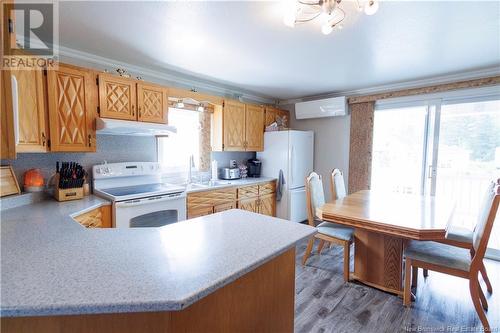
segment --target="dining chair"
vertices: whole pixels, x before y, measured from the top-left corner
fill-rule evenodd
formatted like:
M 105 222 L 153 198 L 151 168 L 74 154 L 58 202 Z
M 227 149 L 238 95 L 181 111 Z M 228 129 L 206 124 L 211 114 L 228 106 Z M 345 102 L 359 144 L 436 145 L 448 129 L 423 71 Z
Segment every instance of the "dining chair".
M 344 267 L 343 276 L 345 282 L 349 281 L 350 246 L 352 244 L 354 231 L 352 228 L 334 223 L 322 221 L 316 214 L 316 209 L 325 204 L 325 200 L 322 180 L 321 176 L 314 172 L 311 172 L 307 178 L 306 176 L 306 198 L 308 222 L 311 226 L 316 227 L 317 233 L 310 239 L 305 252 L 302 263 L 304 266 L 312 250 L 315 239 L 319 239 L 320 243 L 318 246 L 318 252 L 319 254 L 324 243 L 325 242 L 335 243 L 344 247 Z
M 470 250 L 471 258 L 473 257 L 474 253 L 473 242 L 473 238 L 474 230 L 462 227 L 456 226 L 452 224 L 447 227 L 447 231 L 445 236 L 445 240 L 439 242 L 447 244 L 456 246 Z M 483 263 L 479 270 L 486 285 L 488 293 L 491 294 L 492 292 L 492 287 L 491 283 L 487 274 L 486 268 Z M 412 273 L 412 282 L 411 287 L 416 289 L 417 285 L 417 281 L 418 269 L 414 267 Z M 485 193 L 486 197 L 491 190 L 497 185 L 500 185 L 500 177 L 496 183 L 491 181 Z M 424 277 L 427 277 L 427 270 L 424 270 Z
M 483 260 L 499 205 L 500 199 L 500 185 L 495 184 L 485 197 L 482 203 L 478 218 L 478 222 L 472 236 L 472 249 L 469 251 L 464 248 L 432 241 L 410 241 L 405 250 L 405 273 L 403 302 L 405 306 L 409 306 L 411 302 L 411 296 L 410 283 L 411 273 L 414 267 L 427 269 L 467 279 L 469 280 L 469 287 L 472 300 L 476 311 L 485 330 L 486 331 L 491 331 L 485 312 L 488 308 L 488 304 L 479 284 L 478 273 L 484 265 Z
M 330 187 L 332 198 L 332 200 L 335 200 L 340 199 L 345 197 L 347 193 L 346 192 L 345 184 L 343 174 L 339 169 L 333 169 L 331 173 L 330 182 Z

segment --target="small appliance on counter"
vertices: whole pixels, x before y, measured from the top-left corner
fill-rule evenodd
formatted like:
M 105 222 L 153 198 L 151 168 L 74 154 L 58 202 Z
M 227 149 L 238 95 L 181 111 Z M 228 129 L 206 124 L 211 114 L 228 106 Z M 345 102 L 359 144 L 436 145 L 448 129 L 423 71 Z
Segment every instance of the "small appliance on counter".
M 262 162 L 258 159 L 254 158 L 247 160 L 248 173 L 248 177 L 258 178 L 261 174 L 261 168 Z
M 224 168 L 220 168 L 219 171 L 219 177 L 220 179 L 229 180 L 240 179 L 241 177 L 240 169 L 238 168 L 230 168 L 226 167 Z

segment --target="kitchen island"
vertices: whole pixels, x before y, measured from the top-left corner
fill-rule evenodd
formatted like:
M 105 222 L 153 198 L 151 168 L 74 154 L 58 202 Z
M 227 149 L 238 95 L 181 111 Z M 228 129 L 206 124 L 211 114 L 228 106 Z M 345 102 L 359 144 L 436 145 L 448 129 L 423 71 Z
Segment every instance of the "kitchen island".
M 0 308 L 2 332 L 146 332 L 208 331 L 293 332 L 295 267 L 294 244 L 314 233 L 315 229 L 307 226 L 239 210 L 231 210 L 158 228 L 130 229 L 86 229 L 70 217 L 110 203 L 93 196 L 81 200 L 63 203 L 47 201 L 1 211 L 1 304 Z

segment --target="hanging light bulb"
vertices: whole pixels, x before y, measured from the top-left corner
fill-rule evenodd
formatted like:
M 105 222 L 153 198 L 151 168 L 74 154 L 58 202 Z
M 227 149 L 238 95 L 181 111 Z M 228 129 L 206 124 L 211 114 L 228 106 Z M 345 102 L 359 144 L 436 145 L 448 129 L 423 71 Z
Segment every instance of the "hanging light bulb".
M 366 15 L 374 15 L 377 11 L 379 7 L 379 4 L 377 0 L 369 0 L 365 6 L 364 11 Z
M 286 6 L 285 13 L 283 19 L 283 23 L 287 26 L 293 28 L 295 25 L 296 21 L 297 5 L 297 1 L 295 0 L 287 0 L 286 2 Z
M 333 26 L 328 22 L 326 23 L 322 26 L 321 30 L 324 35 L 329 35 L 333 30 L 334 26 Z
M 196 109 L 198 112 L 203 112 L 204 110 L 204 106 L 201 104 L 199 104 Z

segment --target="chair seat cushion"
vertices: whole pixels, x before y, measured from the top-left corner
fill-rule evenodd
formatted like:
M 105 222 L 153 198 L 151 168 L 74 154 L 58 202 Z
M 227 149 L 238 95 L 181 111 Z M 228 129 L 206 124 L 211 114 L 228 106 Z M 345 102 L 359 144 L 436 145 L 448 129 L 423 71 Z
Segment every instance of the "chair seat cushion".
M 446 238 L 447 239 L 456 241 L 461 242 L 468 243 L 472 244 L 473 238 L 473 231 L 469 229 L 461 227 L 454 226 L 450 226 L 447 231 Z
M 450 245 L 440 243 L 431 241 L 417 241 L 411 240 L 405 251 L 405 257 L 445 267 L 457 269 L 464 271 L 469 271 L 471 262 L 470 254 L 469 250 Z
M 353 239 L 354 229 L 349 227 L 344 226 L 339 224 L 328 222 L 323 222 L 316 226 L 319 233 L 335 238 L 347 241 L 351 241 Z

